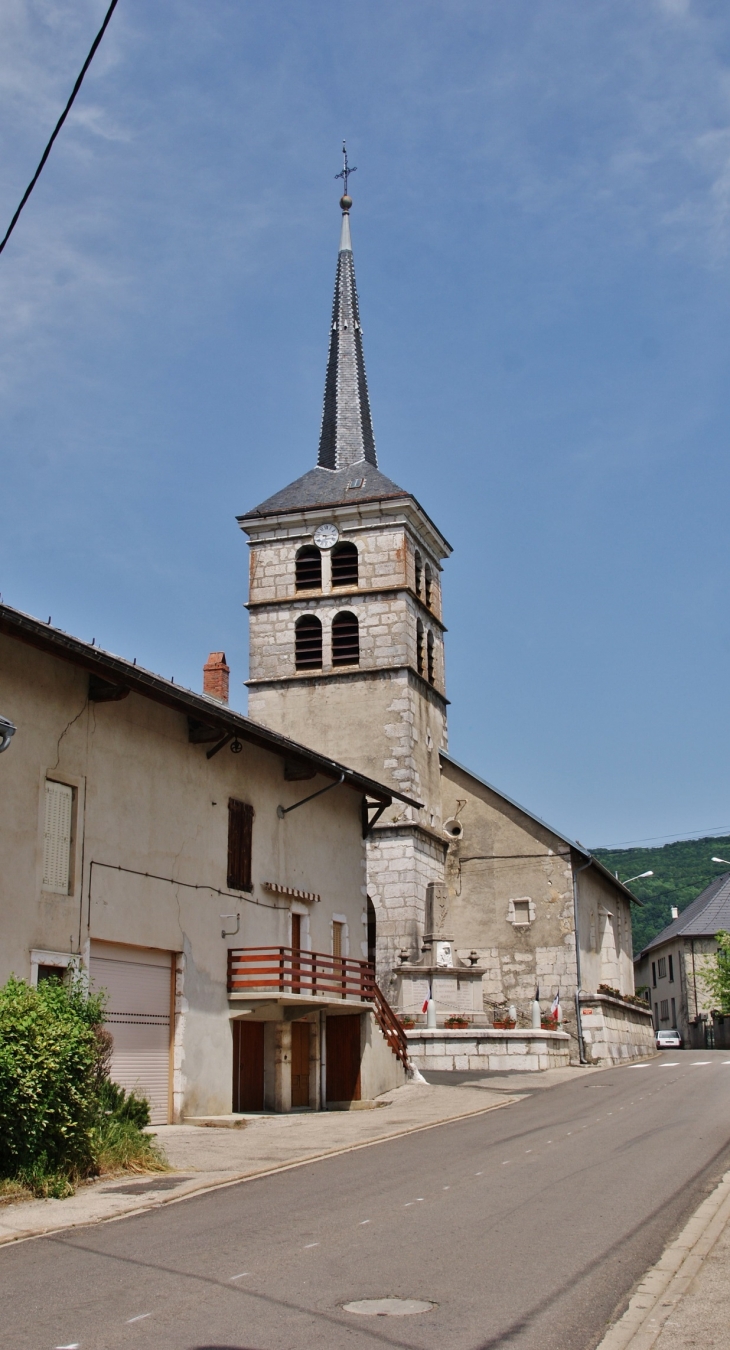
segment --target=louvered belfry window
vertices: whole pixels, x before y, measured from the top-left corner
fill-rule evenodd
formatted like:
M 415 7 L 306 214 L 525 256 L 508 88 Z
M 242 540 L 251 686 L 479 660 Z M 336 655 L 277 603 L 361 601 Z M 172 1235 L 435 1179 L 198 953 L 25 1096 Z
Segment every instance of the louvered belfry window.
M 416 626 L 416 640 L 417 670 L 419 675 L 424 676 L 424 631 L 422 622 L 418 619 Z
M 435 681 L 434 648 L 434 641 L 432 633 L 429 631 L 427 637 L 427 674 L 428 682 L 433 685 Z
M 248 891 L 252 890 L 252 826 L 254 813 L 252 805 L 231 797 L 228 804 L 229 816 L 228 841 L 228 865 L 227 884 L 230 889 Z
M 71 875 L 71 839 L 74 791 L 72 787 L 58 782 L 47 780 L 45 784 L 45 805 L 43 871 L 43 888 L 54 893 L 69 894 Z
M 320 590 L 322 583 L 322 563 L 320 550 L 314 546 L 308 545 L 298 551 L 295 562 L 295 587 L 297 591 L 306 590 Z
M 295 665 L 297 670 L 320 669 L 322 665 L 322 626 L 320 621 L 315 615 L 305 614 L 297 622 L 295 628 Z
M 357 618 L 354 614 L 347 612 L 340 612 L 335 616 L 332 626 L 332 666 L 353 665 L 359 664 L 359 626 Z
M 427 562 L 424 569 L 424 579 L 425 603 L 427 607 L 431 608 L 432 602 L 432 574 L 430 566 Z
M 358 551 L 356 546 L 348 541 L 336 546 L 332 552 L 332 587 L 358 586 Z
M 415 556 L 415 587 L 417 596 L 420 598 L 421 594 L 421 588 L 423 564 L 420 552 L 416 551 Z

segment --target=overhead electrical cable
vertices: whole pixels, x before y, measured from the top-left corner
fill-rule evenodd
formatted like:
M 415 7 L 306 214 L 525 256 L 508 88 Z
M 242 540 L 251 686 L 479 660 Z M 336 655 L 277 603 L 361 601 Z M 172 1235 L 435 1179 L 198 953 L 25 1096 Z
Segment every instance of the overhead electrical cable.
M 57 123 L 34 174 L 13 216 L 9 226 L 0 244 L 0 253 L 2 253 L 33 190 L 48 158 L 53 145 L 64 123 L 80 89 L 86 73 L 101 42 L 118 0 L 112 0 L 100 29 L 96 36 L 63 112 Z

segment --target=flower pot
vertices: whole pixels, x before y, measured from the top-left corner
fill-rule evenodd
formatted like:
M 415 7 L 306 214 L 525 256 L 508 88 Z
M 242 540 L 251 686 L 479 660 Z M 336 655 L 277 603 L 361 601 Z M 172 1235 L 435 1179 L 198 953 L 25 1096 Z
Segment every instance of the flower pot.
M 495 1020 L 493 1023 L 493 1029 L 514 1029 L 516 1025 L 514 1021 L 507 1019 L 505 1020 Z

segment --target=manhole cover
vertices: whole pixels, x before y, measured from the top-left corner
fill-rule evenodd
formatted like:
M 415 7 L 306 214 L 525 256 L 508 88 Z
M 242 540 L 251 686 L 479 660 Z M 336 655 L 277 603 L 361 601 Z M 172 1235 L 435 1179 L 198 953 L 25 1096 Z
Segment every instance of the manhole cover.
M 401 1316 L 424 1313 L 430 1311 L 436 1307 L 435 1302 L 416 1299 L 382 1298 L 378 1299 L 365 1299 L 352 1302 L 343 1305 L 345 1311 L 362 1315 Z

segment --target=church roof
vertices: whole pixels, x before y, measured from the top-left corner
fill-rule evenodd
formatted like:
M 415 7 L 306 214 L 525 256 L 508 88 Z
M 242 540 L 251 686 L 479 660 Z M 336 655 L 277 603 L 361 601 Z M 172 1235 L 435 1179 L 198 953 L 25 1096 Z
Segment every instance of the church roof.
M 577 841 L 572 839 L 546 822 L 540 817 L 476 774 L 443 750 L 440 750 L 440 759 L 447 762 L 514 808 L 550 833 L 556 838 L 567 845 L 570 849 L 587 860 L 585 867 L 592 867 L 633 904 L 640 907 L 644 905 L 609 869 L 586 848 Z
M 349 220 L 349 198 L 344 196 L 341 235 L 338 257 L 318 457 L 318 466 L 331 470 L 349 469 L 364 462 L 377 468 L 377 461 L 365 369 Z
M 718 931 L 730 931 L 730 871 L 715 879 L 683 910 L 681 914 L 659 933 L 640 953 L 640 957 L 651 950 L 675 938 L 682 937 L 714 937 Z
M 317 466 L 238 519 L 306 508 L 411 496 L 378 470 L 364 362 L 362 339 L 349 221 L 350 199 L 343 196 L 342 226 L 337 266 Z
M 334 470 L 317 466 L 248 512 L 241 519 L 251 516 L 265 516 L 299 509 L 347 503 L 355 503 L 392 498 L 406 498 L 411 495 L 393 482 L 367 461 L 362 461 L 356 466 Z

